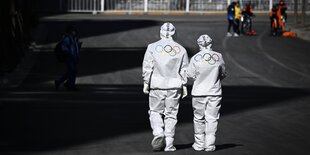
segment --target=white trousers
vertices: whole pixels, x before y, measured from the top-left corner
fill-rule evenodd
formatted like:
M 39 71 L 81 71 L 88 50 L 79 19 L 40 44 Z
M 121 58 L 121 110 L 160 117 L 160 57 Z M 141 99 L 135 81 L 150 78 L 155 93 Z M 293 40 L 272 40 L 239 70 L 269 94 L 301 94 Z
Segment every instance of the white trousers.
M 217 129 L 218 122 L 219 116 L 219 112 L 221 105 L 221 101 L 222 97 L 220 96 L 208 96 L 204 97 L 194 97 L 192 98 L 192 102 L 194 117 L 193 121 L 194 123 L 194 128 L 195 148 L 200 149 L 215 147 L 215 142 L 216 138 L 215 136 Z
M 151 90 L 149 94 L 149 116 L 150 122 L 153 132 L 154 137 L 157 136 L 163 136 L 171 138 L 173 138 L 175 134 L 175 128 L 177 121 L 177 116 L 181 94 L 181 89 L 177 89 L 179 90 Z

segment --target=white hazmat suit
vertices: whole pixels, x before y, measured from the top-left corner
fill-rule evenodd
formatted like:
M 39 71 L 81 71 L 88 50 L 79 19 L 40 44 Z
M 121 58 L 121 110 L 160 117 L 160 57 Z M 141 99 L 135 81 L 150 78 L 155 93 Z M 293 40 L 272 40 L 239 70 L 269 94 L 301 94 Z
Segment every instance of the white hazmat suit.
M 187 81 L 186 69 L 188 65 L 188 57 L 185 48 L 173 40 L 172 36 L 175 32 L 175 27 L 170 23 L 165 23 L 161 26 L 160 35 L 161 39 L 159 41 L 149 44 L 145 53 L 143 64 L 143 75 L 144 86 L 143 91 L 145 94 L 149 94 L 149 116 L 150 122 L 153 132 L 154 138 L 152 141 L 153 151 L 159 151 L 165 146 L 165 151 L 172 151 L 176 150 L 173 144 L 175 132 L 175 128 L 177 121 L 177 116 L 180 98 L 187 96 L 187 90 L 185 86 Z M 164 116 L 164 119 L 161 117 Z
M 215 134 L 217 130 L 218 121 L 219 117 L 219 112 L 221 105 L 220 103 L 222 98 L 221 80 L 226 76 L 225 68 L 223 59 L 221 54 L 216 52 L 211 49 L 212 44 L 212 39 L 207 35 L 203 35 L 198 38 L 197 42 L 200 48 L 200 51 L 192 57 L 187 71 L 188 77 L 194 79 L 194 82 L 192 92 L 192 104 L 194 112 L 194 128 L 195 136 L 194 134 L 195 142 L 192 147 L 198 151 L 215 151 Z

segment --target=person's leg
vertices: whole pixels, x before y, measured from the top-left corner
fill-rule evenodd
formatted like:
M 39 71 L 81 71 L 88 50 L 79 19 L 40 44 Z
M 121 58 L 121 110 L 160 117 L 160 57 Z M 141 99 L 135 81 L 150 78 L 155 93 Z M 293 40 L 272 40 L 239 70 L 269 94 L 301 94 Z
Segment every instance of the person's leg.
M 152 130 L 154 131 L 152 132 L 154 137 L 152 141 L 152 146 L 154 151 L 158 151 L 162 149 L 164 145 L 164 123 L 162 117 L 162 116 L 164 112 L 164 100 L 166 95 L 166 91 L 162 90 L 151 90 L 149 94 L 149 118 Z
M 243 17 L 243 22 L 242 20 L 240 24 L 242 25 L 240 25 L 241 29 L 241 33 L 244 33 L 244 28 L 243 30 L 244 27 L 245 17 Z
M 279 21 L 279 25 L 281 32 L 284 31 L 284 24 L 282 19 L 280 17 Z
M 236 32 L 236 24 L 237 26 L 236 20 L 233 20 L 233 30 L 235 34 Z
M 178 1 L 177 3 L 178 0 L 173 0 L 173 8 L 174 10 L 178 10 L 177 5 Z
M 270 17 L 270 26 L 271 30 L 273 27 L 273 23 L 274 17 Z
M 276 36 L 278 32 L 278 20 L 276 16 L 272 16 L 271 19 L 271 29 L 272 35 Z
M 72 88 L 76 88 L 75 81 L 76 81 L 77 69 L 77 65 L 75 61 L 73 60 L 69 60 L 68 69 L 68 79 L 66 83 L 67 88 L 71 89 Z
M 229 20 L 228 18 L 228 23 L 227 36 L 232 36 L 230 32 L 231 28 L 233 25 L 233 20 Z
M 207 105 L 205 113 L 206 123 L 206 127 L 205 134 L 206 132 L 205 139 L 205 151 L 213 151 L 215 150 L 215 146 L 216 134 L 218 122 L 219 116 L 219 112 L 221 105 L 221 101 L 222 97 L 220 96 L 208 96 L 207 99 L 208 97 Z
M 194 118 L 193 120 L 194 124 L 194 137 L 195 141 L 193 145 L 192 146 L 195 150 L 199 151 L 204 150 L 205 140 L 205 117 L 206 101 L 206 97 L 193 97 L 192 99 L 192 103 Z
M 252 29 L 252 17 L 249 17 L 250 20 L 248 21 L 250 21 L 249 26 L 249 32 L 250 32 L 254 31 Z
M 228 20 L 228 27 L 227 32 L 230 32 L 232 24 L 232 20 Z
M 60 85 L 61 85 L 68 79 L 69 75 L 69 63 L 66 64 L 67 69 L 65 73 L 58 79 L 57 78 L 54 82 L 56 90 L 58 90 Z
M 239 36 L 240 34 L 240 20 L 238 19 L 236 19 L 236 31 Z
M 234 37 L 238 37 L 239 36 L 237 28 L 238 25 L 237 20 L 236 18 L 233 22 L 233 28 L 234 34 L 233 35 Z
M 164 119 L 165 129 L 164 131 L 166 143 L 165 151 L 175 151 L 176 149 L 173 145 L 175 132 L 175 128 L 177 121 L 177 115 L 179 107 L 179 103 L 181 95 L 181 89 L 177 89 L 179 90 L 167 90 L 167 97 L 165 101 L 165 109 L 164 113 L 165 117 Z

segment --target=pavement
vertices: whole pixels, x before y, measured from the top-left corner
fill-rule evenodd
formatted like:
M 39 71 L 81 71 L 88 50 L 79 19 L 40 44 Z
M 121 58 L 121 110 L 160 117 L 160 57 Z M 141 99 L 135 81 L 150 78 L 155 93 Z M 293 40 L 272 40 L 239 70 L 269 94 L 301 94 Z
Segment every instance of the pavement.
M 310 125 L 306 122 L 310 121 L 309 107 L 310 97 L 310 82 L 309 41 L 298 38 L 272 37 L 269 33 L 269 20 L 265 15 L 257 16 L 254 20 L 254 29 L 259 33 L 255 36 L 226 37 L 226 20 L 224 15 L 187 15 L 183 16 L 163 15 L 154 16 L 150 15 L 115 16 L 111 15 L 68 14 L 50 16 L 42 18 L 39 25 L 34 29 L 33 36 L 35 41 L 26 57 L 15 73 L 7 74 L 5 85 L 1 88 L 0 103 L 0 154 L 59 155 L 85 154 L 89 155 L 106 154 L 205 154 L 205 152 L 196 152 L 191 147 L 193 140 L 193 117 L 190 95 L 181 101 L 175 140 L 177 152 L 152 152 L 150 144 L 152 136 L 147 113 L 148 107 L 148 97 L 142 93 L 141 65 L 146 45 L 159 39 L 159 27 L 165 21 L 172 21 L 177 29 L 176 40 L 187 49 L 189 56 L 194 55 L 198 50 L 196 40 L 201 34 L 208 33 L 214 40 L 213 49 L 222 53 L 228 70 L 228 76 L 223 82 L 223 100 L 216 145 L 218 150 L 209 154 L 252 155 L 290 154 L 303 155 L 308 154 L 308 146 L 310 146 Z M 75 25 L 79 30 L 79 34 L 83 44 L 77 82 L 81 90 L 77 92 L 69 92 L 62 88 L 58 91 L 54 90 L 53 82 L 64 70 L 62 64 L 57 63 L 52 51 L 55 44 L 67 25 Z M 297 32 L 299 37 L 304 35 L 309 36 L 308 28 L 300 28 L 302 35 Z
M 301 22 L 301 18 L 299 15 L 297 19 L 298 20 L 296 25 L 295 19 L 293 19 L 293 16 L 291 13 L 292 17 L 292 18 L 289 19 L 287 27 L 288 30 L 292 31 L 297 33 L 298 37 L 304 40 L 310 41 L 310 15 L 306 13 L 305 22 L 303 25 Z
M 132 27 L 136 27 L 135 24 L 139 23 L 141 27 L 147 26 L 151 24 L 159 24 L 165 21 L 171 21 L 181 23 L 189 22 L 198 23 L 200 22 L 205 23 L 221 23 L 225 22 L 225 17 L 221 14 L 214 14 L 208 15 L 204 14 L 200 15 L 147 15 L 149 14 L 141 15 L 113 15 L 105 14 L 107 15 L 71 14 L 61 14 L 59 15 L 47 15 L 40 18 L 40 23 L 37 27 L 33 29 L 32 36 L 34 41 L 30 46 L 29 52 L 26 52 L 26 56 L 13 72 L 4 74 L 0 79 L 0 89 L 4 89 L 18 87 L 26 77 L 36 60 L 37 54 L 34 53 L 39 52 L 50 51 L 52 50 L 64 31 L 65 23 L 77 24 L 90 21 L 94 24 L 97 22 L 101 24 L 100 26 L 95 26 L 93 33 L 97 33 L 98 29 L 104 28 L 105 23 L 113 23 L 115 27 L 121 25 L 125 29 L 120 31 L 130 30 Z M 148 38 L 149 41 L 144 40 L 141 45 L 141 41 L 137 42 L 131 39 L 129 35 L 124 42 L 125 33 L 120 34 L 122 35 L 116 35 L 117 39 L 121 39 L 122 41 L 109 42 L 109 37 L 104 37 L 82 38 L 84 50 L 98 51 L 103 49 L 113 51 L 119 46 L 119 50 L 124 50 L 134 51 L 138 49 L 143 53 L 146 44 L 148 44 L 153 39 L 158 39 L 157 35 Z M 290 19 L 287 25 L 286 30 L 292 31 L 297 33 L 297 37 L 306 41 L 310 41 L 310 19 L 308 15 L 306 18 L 306 25 L 302 26 L 299 22 L 298 26 Z M 255 22 L 267 22 L 266 14 L 261 13 L 256 17 Z M 187 46 L 189 48 L 196 50 L 195 44 L 193 40 L 183 41 Z M 53 29 L 52 34 L 48 34 L 49 32 L 47 25 L 49 23 L 57 25 Z M 108 83 L 118 83 L 115 78 L 111 77 Z M 81 24 L 81 28 L 83 29 L 88 26 Z M 135 85 L 142 81 L 136 80 Z M 82 82 L 86 80 L 81 79 L 78 81 Z M 126 25 L 120 24 L 118 23 L 126 23 Z M 103 81 L 107 81 L 103 76 Z M 112 33 L 104 31 L 103 33 Z M 86 34 L 90 32 L 82 32 Z M 100 43 L 104 41 L 104 45 Z M 114 34 L 109 35 L 114 37 Z M 136 32 L 139 34 L 142 32 Z M 151 32 L 155 34 L 157 32 Z
M 292 25 L 288 25 L 288 29 L 290 29 L 290 31 L 296 32 L 298 36 L 298 38 L 300 38 L 304 40 L 310 41 L 310 24 L 304 26 L 291 24 Z

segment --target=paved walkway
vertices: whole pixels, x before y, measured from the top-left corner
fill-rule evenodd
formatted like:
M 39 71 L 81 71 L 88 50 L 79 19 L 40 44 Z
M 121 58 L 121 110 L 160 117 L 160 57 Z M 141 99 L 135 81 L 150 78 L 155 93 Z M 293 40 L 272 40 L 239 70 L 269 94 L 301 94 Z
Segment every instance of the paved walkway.
M 186 15 L 182 16 L 178 15 L 130 15 L 132 16 L 124 15 L 95 15 L 95 16 L 87 14 L 69 14 L 65 15 L 48 16 L 41 18 L 41 23 L 33 32 L 33 37 L 36 41 L 31 46 L 29 52 L 26 52 L 26 56 L 18 67 L 14 72 L 7 74 L 1 77 L 0 82 L 0 89 L 5 89 L 11 87 L 18 87 L 25 78 L 35 62 L 37 55 L 31 51 L 41 51 L 50 50 L 54 47 L 57 40 L 57 36 L 61 36 L 62 28 L 58 26 L 53 28 L 54 30 L 51 32 L 45 23 L 54 22 L 62 23 L 68 22 L 72 22 L 81 20 L 100 21 L 104 21 L 107 23 L 116 22 L 115 26 L 124 19 L 128 21 L 133 20 L 133 22 L 137 20 L 144 21 L 144 25 L 152 24 L 159 25 L 162 21 L 183 22 L 191 22 L 198 23 L 196 22 L 209 23 L 225 23 L 225 16 L 220 14 L 214 15 Z M 98 41 L 94 41 L 90 38 L 81 39 L 85 42 L 83 43 L 84 49 L 110 49 L 119 46 L 122 48 L 125 47 L 129 48 L 129 50 L 136 50 L 136 48 L 144 50 L 144 46 L 148 43 L 144 42 L 132 42 L 130 37 L 126 40 L 131 43 L 122 42 L 120 45 L 113 43 L 117 43 L 119 41 L 111 42 L 101 37 L 100 42 L 104 42 L 104 44 L 98 44 Z M 299 25 L 295 25 L 291 22 L 288 23 L 287 28 L 292 31 L 297 32 L 299 38 L 305 40 L 310 41 L 310 24 L 309 18 L 306 18 L 308 23 L 304 26 Z M 255 22 L 266 22 L 266 15 L 260 15 L 255 18 Z M 188 45 L 188 47 L 193 49 L 195 45 L 194 46 Z M 128 30 L 129 30 L 131 26 L 127 24 Z M 124 39 L 124 33 L 123 35 L 119 35 Z M 47 43 L 49 39 L 52 43 Z M 184 41 L 185 45 L 189 42 Z M 151 38 L 156 39 L 156 36 Z M 54 34 L 51 37 L 51 33 Z M 43 41 L 46 44 L 42 44 Z M 80 81 L 84 81 L 82 78 Z M 142 32 L 138 32 L 139 34 Z
M 223 82 L 223 101 L 217 141 L 218 150 L 211 154 L 220 155 L 272 155 L 276 154 L 287 155 L 307 155 L 310 144 L 310 124 L 310 105 L 310 81 L 309 42 L 296 38 L 273 37 L 269 35 L 269 24 L 268 18 L 257 16 L 255 26 L 258 36 L 242 36 L 238 38 L 227 38 L 225 32 L 227 24 L 224 16 L 107 16 L 77 15 L 70 15 L 49 17 L 44 19 L 34 33 L 37 45 L 18 70 L 25 77 L 9 75 L 13 85 L 17 80 L 18 85 L 0 90 L 0 154 L 43 155 L 67 155 L 86 154 L 90 155 L 109 154 L 113 155 L 126 154 L 176 154 L 180 155 L 191 154 L 205 154 L 205 152 L 197 152 L 192 149 L 193 137 L 192 109 L 190 95 L 182 101 L 178 116 L 179 120 L 175 140 L 178 151 L 170 153 L 161 152 L 155 153 L 151 151 L 150 141 L 152 137 L 148 119 L 148 97 L 142 93 L 141 64 L 146 44 L 158 39 L 159 28 L 163 21 L 173 21 L 177 29 L 177 36 L 176 40 L 185 46 L 190 56 L 197 52 L 196 38 L 203 33 L 207 33 L 212 36 L 214 41 L 213 49 L 222 53 L 224 57 L 229 75 Z M 85 43 L 85 48 L 81 53 L 78 83 L 82 91 L 74 92 L 69 92 L 62 89 L 55 92 L 52 81 L 63 71 L 61 64 L 57 64 L 51 48 L 55 44 L 63 29 L 67 24 L 74 24 L 80 29 L 81 40 Z
M 287 27 L 292 31 L 296 32 L 299 38 L 309 41 L 310 41 L 310 15 L 308 15 L 304 18 L 306 19 L 305 25 L 301 25 L 300 23 L 297 25 L 295 24 L 293 20 L 294 20 L 292 17 L 288 23 Z

